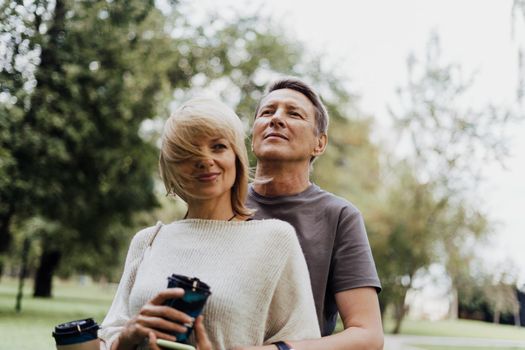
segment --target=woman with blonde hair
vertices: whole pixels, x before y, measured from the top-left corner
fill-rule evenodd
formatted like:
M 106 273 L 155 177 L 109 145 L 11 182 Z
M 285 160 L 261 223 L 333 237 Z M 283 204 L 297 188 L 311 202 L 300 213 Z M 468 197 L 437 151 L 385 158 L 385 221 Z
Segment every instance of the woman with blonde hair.
M 158 350 L 155 339 L 176 340 L 172 332 L 183 332 L 195 321 L 195 333 L 189 339 L 199 350 L 222 349 L 278 343 L 274 348 L 280 348 L 281 341 L 318 338 L 320 334 L 305 260 L 292 226 L 280 220 L 251 220 L 252 211 L 245 206 L 249 176 L 248 160 L 243 126 L 235 112 L 217 100 L 198 98 L 186 102 L 167 121 L 163 131 L 159 165 L 161 175 L 168 194 L 179 197 L 187 203 L 188 210 L 184 219 L 147 228 L 137 233 L 130 244 L 123 275 L 111 307 L 103 323 L 99 335 L 105 348 L 112 350 L 135 349 L 145 346 Z M 168 299 L 181 297 L 184 291 L 178 288 L 166 289 L 167 279 L 172 273 L 197 277 L 209 285 L 212 292 L 201 316 L 195 320 L 180 311 L 162 304 Z

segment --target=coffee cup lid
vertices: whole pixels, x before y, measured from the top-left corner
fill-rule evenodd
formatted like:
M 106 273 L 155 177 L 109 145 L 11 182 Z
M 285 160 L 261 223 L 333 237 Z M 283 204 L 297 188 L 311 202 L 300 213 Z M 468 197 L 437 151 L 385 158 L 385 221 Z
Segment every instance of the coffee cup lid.
M 52 334 L 57 342 L 57 344 L 60 343 L 68 344 L 72 342 L 79 342 L 88 340 L 94 336 L 96 339 L 96 333 L 99 328 L 98 324 L 91 318 L 86 319 L 78 320 L 68 322 L 55 326 L 54 332 Z
M 181 287 L 185 289 L 198 290 L 202 293 L 204 293 L 208 295 L 211 294 L 209 286 L 196 277 L 189 277 L 181 275 L 172 274 L 172 275 L 168 277 L 168 287 L 173 282 L 177 283 L 179 287 Z

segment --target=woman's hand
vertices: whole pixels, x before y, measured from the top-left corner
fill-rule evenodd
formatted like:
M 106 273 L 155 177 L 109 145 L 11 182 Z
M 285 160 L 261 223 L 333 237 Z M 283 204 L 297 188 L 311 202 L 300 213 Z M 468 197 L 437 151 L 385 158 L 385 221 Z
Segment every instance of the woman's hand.
M 151 339 L 150 334 L 154 334 L 155 338 L 163 339 L 175 342 L 177 338 L 166 332 L 175 332 L 184 333 L 188 329 L 182 324 L 192 324 L 194 320 L 188 315 L 169 306 L 162 305 L 167 299 L 176 299 L 181 298 L 184 294 L 184 290 L 180 288 L 171 288 L 162 291 L 144 305 L 140 310 L 138 315 L 128 321 L 124 329 L 121 333 L 118 339 L 117 346 L 111 347 L 116 350 L 129 350 L 134 349 L 147 338 Z
M 194 325 L 194 329 L 197 345 L 195 350 L 213 350 L 212 345 L 210 341 L 204 326 L 203 321 L 203 317 L 201 314 L 196 320 Z M 157 336 L 151 331 L 148 335 L 148 341 L 150 350 L 162 350 L 156 343 Z
M 212 350 L 211 342 L 210 342 L 204 327 L 203 324 L 203 317 L 199 316 L 195 323 L 194 329 L 197 342 L 197 346 L 196 350 Z M 148 342 L 150 350 L 163 350 L 156 343 L 157 338 L 154 332 L 150 332 L 148 335 Z
M 207 334 L 207 333 L 204 327 L 203 321 L 203 317 L 202 315 L 197 318 L 194 326 L 194 330 L 197 344 L 197 350 L 212 350 L 212 346 Z

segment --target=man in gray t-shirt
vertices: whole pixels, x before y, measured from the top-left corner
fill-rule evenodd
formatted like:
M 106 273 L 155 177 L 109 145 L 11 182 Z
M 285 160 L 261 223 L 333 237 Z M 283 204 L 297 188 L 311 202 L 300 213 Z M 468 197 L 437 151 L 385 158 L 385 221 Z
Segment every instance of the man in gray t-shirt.
M 241 348 L 244 350 L 267 349 L 328 349 L 332 350 L 365 349 L 383 349 L 383 334 L 377 294 L 380 286 L 361 214 L 351 203 L 324 191 L 310 182 L 309 177 L 312 162 L 325 151 L 327 143 L 328 114 L 317 93 L 305 83 L 295 78 L 288 78 L 272 83 L 257 107 L 253 126 L 252 148 L 258 160 L 254 185 L 248 190 L 248 206 L 258 210 L 254 218 L 277 218 L 290 222 L 295 228 L 309 268 L 313 292 L 323 338 L 314 340 L 290 341 L 284 339 L 273 346 Z M 338 334 L 330 335 L 334 329 L 337 311 L 340 315 L 345 329 Z
M 349 202 L 323 190 L 313 184 L 304 191 L 294 195 L 271 197 L 266 197 L 259 194 L 250 186 L 248 197 L 247 206 L 256 210 L 255 219 L 276 218 L 286 221 L 293 225 L 296 231 L 307 262 L 319 321 L 322 335 L 328 335 L 334 332 L 337 315 L 337 306 L 335 300 L 335 293 L 361 287 L 374 287 L 380 290 L 380 285 L 368 241 L 361 213 Z

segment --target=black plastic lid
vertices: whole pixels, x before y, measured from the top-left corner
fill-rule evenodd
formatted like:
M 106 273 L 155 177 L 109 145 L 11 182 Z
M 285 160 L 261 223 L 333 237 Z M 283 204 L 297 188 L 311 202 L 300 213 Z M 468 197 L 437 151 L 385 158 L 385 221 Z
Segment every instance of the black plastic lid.
M 186 290 L 197 290 L 208 295 L 211 294 L 209 286 L 196 277 L 189 277 L 181 275 L 172 274 L 172 275 L 168 277 L 168 288 L 172 286 L 174 281 L 177 286 L 182 288 Z
M 72 321 L 57 325 L 53 333 L 53 337 L 60 336 L 74 336 L 80 333 L 85 332 L 93 332 L 98 330 L 99 328 L 98 324 L 91 318 L 85 319 Z

